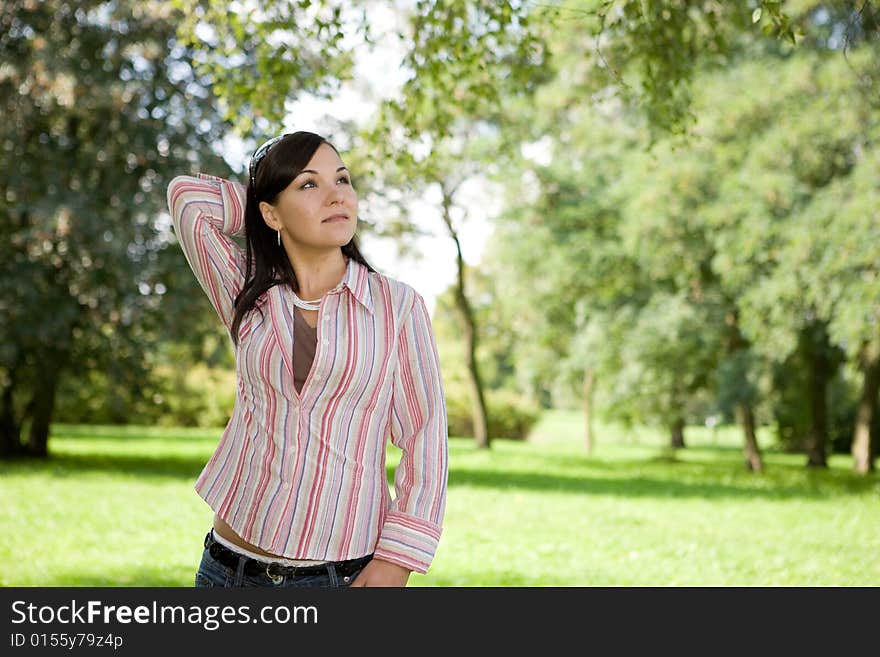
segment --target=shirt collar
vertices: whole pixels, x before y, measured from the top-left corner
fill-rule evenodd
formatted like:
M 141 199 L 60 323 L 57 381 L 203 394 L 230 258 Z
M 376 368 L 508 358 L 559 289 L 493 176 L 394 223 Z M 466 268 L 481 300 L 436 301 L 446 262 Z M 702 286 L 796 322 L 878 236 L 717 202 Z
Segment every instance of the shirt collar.
M 367 267 L 358 262 L 353 258 L 349 257 L 346 271 L 341 284 L 341 288 L 347 288 L 352 296 L 370 313 L 373 314 L 373 302 L 372 295 L 369 283 L 369 271 Z

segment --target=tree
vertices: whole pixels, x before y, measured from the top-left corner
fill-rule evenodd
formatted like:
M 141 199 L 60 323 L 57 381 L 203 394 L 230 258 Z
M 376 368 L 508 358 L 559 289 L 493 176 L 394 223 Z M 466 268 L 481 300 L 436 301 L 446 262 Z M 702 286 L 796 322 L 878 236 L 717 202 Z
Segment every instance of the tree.
M 183 294 L 170 301 L 164 296 L 178 283 L 172 274 L 185 267 L 177 256 L 169 269 L 160 252 L 168 246 L 168 232 L 154 222 L 165 206 L 164 181 L 199 159 L 222 171 L 222 159 L 210 155 L 209 146 L 220 138 L 221 124 L 212 108 L 211 99 L 186 65 L 186 51 L 172 40 L 177 18 L 164 3 L 122 2 L 11 2 L 0 8 L 0 42 L 3 151 L 0 211 L 5 227 L 0 240 L 0 455 L 27 453 L 44 457 L 60 378 L 100 370 L 131 391 L 143 390 L 146 357 L 166 323 L 187 302 Z
M 794 262 L 809 283 L 802 290 L 820 316 L 830 317 L 827 327 L 830 340 L 844 348 L 847 356 L 862 376 L 861 390 L 857 404 L 851 449 L 856 473 L 866 474 L 874 469 L 879 435 L 872 437 L 873 427 L 877 426 L 878 394 L 880 387 L 880 271 L 875 248 L 880 231 L 875 209 L 880 206 L 880 194 L 875 175 L 880 168 L 880 148 L 876 147 L 879 123 L 875 114 L 871 117 L 860 116 L 857 124 L 852 124 L 855 160 L 849 175 L 837 178 L 824 187 L 800 218 L 799 227 L 785 246 L 786 259 Z
M 431 187 L 439 190 L 441 219 L 456 248 L 456 282 L 453 293 L 464 343 L 476 444 L 483 449 L 490 446 L 484 387 L 477 357 L 479 333 L 474 310 L 465 286 L 467 277 L 460 239 L 460 221 L 466 220 L 468 210 L 457 198 L 463 182 L 478 175 L 487 158 L 487 140 L 502 113 L 499 102 L 503 94 L 527 95 L 543 72 L 541 40 L 529 30 L 525 18 L 516 16 L 517 3 L 475 2 L 470 4 L 429 0 L 421 0 L 410 17 L 412 46 L 404 60 L 404 67 L 413 73 L 403 86 L 399 98 L 384 101 L 376 119 L 364 132 L 360 148 L 385 165 L 381 177 L 383 182 L 421 196 Z M 464 215 L 458 223 L 454 214 Z
M 880 32 L 880 8 L 865 0 L 760 0 L 719 2 L 715 0 L 597 0 L 587 4 L 575 1 L 558 3 L 553 14 L 557 22 L 575 23 L 584 37 L 580 67 L 584 72 L 575 82 L 584 96 L 615 94 L 631 107 L 638 108 L 655 137 L 689 132 L 700 115 L 693 107 L 693 83 L 702 73 L 722 70 L 745 55 L 786 56 L 799 48 L 845 50 L 869 42 L 877 43 Z M 865 74 L 876 85 L 877 72 Z
M 335 0 L 276 0 L 253 5 L 231 4 L 225 0 L 172 0 L 171 4 L 178 10 L 177 39 L 191 52 L 191 63 L 199 75 L 211 80 L 212 91 L 222 107 L 223 117 L 242 137 L 250 135 L 260 142 L 263 137 L 275 135 L 286 114 L 285 104 L 305 92 L 326 98 L 338 90 L 340 82 L 351 77 L 353 46 L 343 45 L 346 24 L 353 24 L 356 33 L 369 44 L 370 35 L 366 4 L 360 8 L 359 17 L 343 15 L 343 8 L 351 8 L 351 4 Z
M 755 434 L 756 406 L 768 391 L 760 387 L 772 368 L 784 367 L 786 378 L 812 372 L 813 385 L 803 390 L 813 417 L 811 462 L 824 458 L 825 392 L 838 363 L 843 333 L 828 332 L 829 322 L 837 322 L 842 302 L 823 306 L 819 299 L 839 300 L 844 288 L 851 304 L 873 291 L 841 282 L 841 273 L 823 265 L 840 221 L 807 219 L 834 180 L 845 190 L 854 163 L 867 159 L 877 115 L 872 106 L 872 31 L 863 30 L 844 59 L 830 37 L 846 30 L 833 2 L 822 17 L 811 2 L 812 36 L 801 41 L 808 50 L 794 55 L 775 40 L 741 38 L 728 69 L 699 73 L 693 107 L 698 117 L 687 142 L 655 136 L 652 151 L 643 153 L 637 139 L 629 148 L 639 118 L 611 98 L 595 99 L 593 112 L 578 102 L 578 93 L 589 87 L 590 73 L 577 57 L 579 36 L 561 31 L 555 41 L 556 79 L 538 91 L 536 107 L 517 107 L 515 135 L 528 134 L 548 152 L 548 166 L 524 165 L 530 176 L 509 176 L 519 194 L 494 242 L 523 283 L 512 295 L 540 291 L 544 308 L 580 308 L 577 319 L 569 311 L 557 322 L 549 309 L 541 333 L 573 362 L 597 364 L 613 376 L 584 376 L 585 391 L 601 381 L 599 398 L 606 410 L 643 417 L 657 413 L 625 393 L 643 385 L 645 374 L 694 375 L 675 404 L 703 410 L 714 387 L 715 403 L 731 410 L 743 428 L 746 463 L 755 471 L 762 467 Z M 857 331 L 857 351 L 872 340 L 873 318 Z M 511 299 L 522 325 L 534 327 L 533 315 Z M 570 276 L 566 284 L 553 277 L 553 268 L 563 262 Z M 668 334 L 668 341 L 640 339 L 642 330 Z M 538 186 L 537 199 L 523 199 L 524 185 Z M 616 212 L 604 237 L 595 229 Z M 536 371 L 525 359 L 517 359 L 523 370 Z M 841 263 L 853 246 L 839 247 Z M 697 340 L 680 352 L 690 334 Z M 871 231 L 857 233 L 870 244 Z M 865 398 L 873 398 L 867 376 Z M 517 343 L 538 344 L 540 336 Z M 663 396 L 645 395 L 655 405 Z M 526 247 L 540 254 L 528 259 Z M 804 366 L 788 358 L 796 353 Z M 871 416 L 867 400 L 861 407 Z
M 852 54 L 849 64 L 840 56 L 804 53 L 770 69 L 758 61 L 742 66 L 726 83 L 735 88 L 750 80 L 752 93 L 741 94 L 726 107 L 711 114 L 718 122 L 708 131 L 730 173 L 724 178 L 716 202 L 706 215 L 715 236 L 717 254 L 713 266 L 731 297 L 736 298 L 744 336 L 769 358 L 780 364 L 793 354 L 803 360 L 810 385 L 803 392 L 811 395 L 808 464 L 824 466 L 827 435 L 827 387 L 841 361 L 841 341 L 827 329 L 841 309 L 835 289 L 850 284 L 825 266 L 826 250 L 843 224 L 836 215 L 828 214 L 819 222 L 814 212 L 830 185 L 849 185 L 853 170 L 867 153 L 877 118 L 859 89 L 860 76 L 849 67 L 869 67 L 869 54 L 864 50 Z
M 561 145 L 554 144 L 545 164 L 523 160 L 518 170 L 507 170 L 508 201 L 484 261 L 490 276 L 503 283 L 504 297 L 500 300 L 511 331 L 520 383 L 525 394 L 545 402 L 543 391 L 573 387 L 583 392 L 587 450 L 592 450 L 590 390 L 616 369 L 590 339 L 596 329 L 627 303 L 639 303 L 645 299 L 643 282 L 638 264 L 622 252 L 618 232 L 621 219 L 619 208 L 607 194 L 612 182 L 621 175 L 622 154 L 630 143 L 626 134 L 612 130 L 600 113 L 581 107 L 575 114 L 584 121 L 559 121 L 549 105 L 560 100 L 548 91 L 525 114 L 523 123 L 540 129 L 545 123 L 558 125 Z

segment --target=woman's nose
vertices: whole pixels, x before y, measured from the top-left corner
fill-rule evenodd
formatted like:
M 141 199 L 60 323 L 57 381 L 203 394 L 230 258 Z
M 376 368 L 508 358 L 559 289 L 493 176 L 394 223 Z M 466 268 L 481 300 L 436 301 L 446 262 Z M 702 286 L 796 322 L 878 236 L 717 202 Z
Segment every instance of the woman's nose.
M 342 190 L 336 187 L 334 187 L 328 195 L 328 204 L 332 205 L 333 204 L 342 202 L 344 198 L 344 195 Z

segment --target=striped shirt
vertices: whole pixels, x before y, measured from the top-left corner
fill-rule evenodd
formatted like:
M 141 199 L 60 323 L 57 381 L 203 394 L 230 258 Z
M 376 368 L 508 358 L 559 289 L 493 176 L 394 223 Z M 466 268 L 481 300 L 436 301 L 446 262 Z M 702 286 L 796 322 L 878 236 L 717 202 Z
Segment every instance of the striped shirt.
M 368 554 L 425 574 L 435 554 L 444 515 L 447 478 L 447 417 L 437 349 L 424 299 L 411 286 L 370 270 L 350 258 L 342 282 L 324 297 L 318 314 L 317 343 L 313 366 L 299 394 L 293 385 L 294 307 L 290 288 L 278 284 L 263 294 L 241 322 L 239 344 L 234 347 L 237 387 L 233 412 L 216 449 L 195 483 L 195 490 L 215 512 L 245 540 L 269 552 L 292 559 L 347 560 Z M 245 186 L 205 174 L 175 177 L 168 186 L 167 200 L 177 238 L 189 264 L 230 336 L 235 297 L 244 282 L 245 252 L 230 236 L 244 236 Z M 403 451 L 394 476 L 394 497 L 390 494 L 386 471 L 386 439 Z

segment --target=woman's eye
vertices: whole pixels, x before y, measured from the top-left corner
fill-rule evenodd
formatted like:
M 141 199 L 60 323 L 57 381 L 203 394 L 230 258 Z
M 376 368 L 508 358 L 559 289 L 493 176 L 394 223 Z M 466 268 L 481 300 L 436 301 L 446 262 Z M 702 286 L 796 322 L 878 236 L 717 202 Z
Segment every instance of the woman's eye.
M 308 180 L 298 187 L 301 189 L 310 189 L 319 185 L 313 180 Z M 351 185 L 351 179 L 347 176 L 340 176 L 335 182 L 340 182 L 344 185 Z

